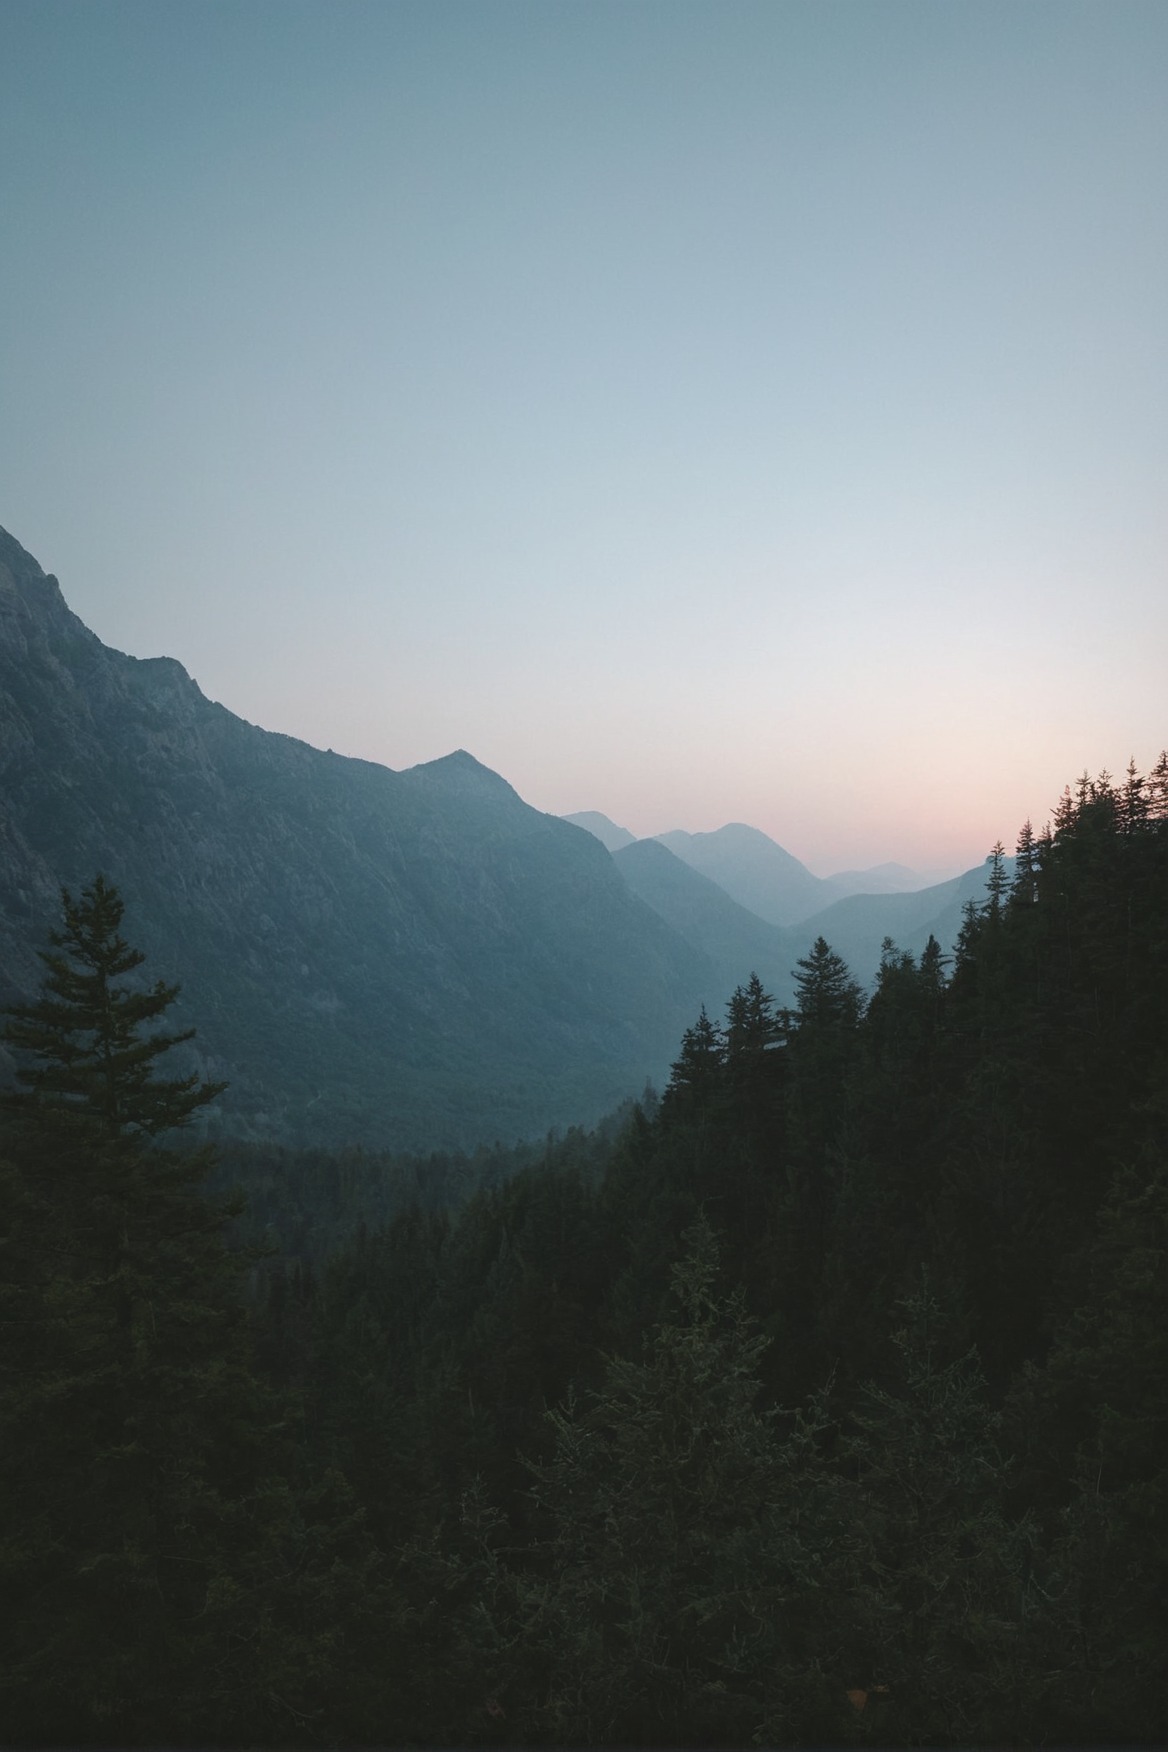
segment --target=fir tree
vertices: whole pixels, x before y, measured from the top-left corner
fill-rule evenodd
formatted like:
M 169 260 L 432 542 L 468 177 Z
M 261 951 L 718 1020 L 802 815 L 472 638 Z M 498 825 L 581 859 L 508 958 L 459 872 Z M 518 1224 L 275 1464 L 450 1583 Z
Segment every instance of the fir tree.
M 990 1409 L 976 1352 L 955 1356 L 943 1312 L 924 1277 L 901 1305 L 906 1322 L 892 1340 L 898 1358 L 887 1385 L 871 1383 L 860 1397 L 842 1441 L 842 1460 L 857 1482 L 852 1515 L 865 1554 L 858 1563 L 853 1609 L 867 1632 L 868 1676 L 888 1687 L 886 1730 L 891 1743 L 908 1745 L 970 1743 L 1004 1739 L 1025 1726 L 1038 1679 L 1019 1662 L 1017 1646 L 1032 1600 L 1029 1579 L 1035 1530 L 1026 1519 L 1014 1520 L 1005 1511 L 1009 1464 L 1000 1444 L 1001 1417 Z
M 985 906 L 986 916 L 996 921 L 1000 918 L 1010 886 L 1010 879 L 1006 868 L 1004 846 L 999 839 L 992 849 L 989 860 L 989 870 L 986 880 L 987 900 Z
M 213 1743 L 299 1738 L 329 1697 L 341 1616 L 357 1634 L 362 1584 L 371 1598 L 370 1554 L 342 1483 L 297 1481 L 299 1459 L 281 1431 L 289 1407 L 254 1374 L 241 1282 L 249 1260 L 227 1246 L 227 1226 L 238 1205 L 213 1205 L 201 1195 L 210 1155 L 162 1149 L 153 1135 L 179 1126 L 217 1091 L 209 1084 L 153 1076 L 158 1056 L 187 1035 L 140 1034 L 171 1002 L 175 989 L 160 982 L 144 995 L 114 984 L 143 960 L 119 935 L 122 901 L 99 877 L 76 904 L 67 895 L 65 928 L 53 936 L 43 997 L 19 1010 L 7 1038 L 35 1060 L 22 1068 L 26 1092 L 10 1105 L 0 1196 L 6 1247 L 0 1255 L 0 1410 L 7 1436 L 0 1457 L 0 1518 L 16 1534 L 0 1548 L 0 1585 L 7 1607 L 0 1639 L 0 1714 L 12 1739 L 43 1744 Z
M 20 1064 L 16 1077 L 26 1090 L 25 1102 L 52 1106 L 96 1120 L 110 1137 L 131 1133 L 153 1136 L 185 1126 L 195 1111 L 220 1094 L 227 1084 L 202 1082 L 196 1074 L 171 1080 L 155 1075 L 158 1057 L 194 1037 L 193 1029 L 181 1033 L 143 1032 L 173 1004 L 180 987 L 159 981 L 145 991 L 120 983 L 144 962 L 144 953 L 129 946 L 119 932 L 125 906 L 117 890 L 99 874 L 77 900 L 62 888 L 63 929 L 50 932 L 51 950 L 40 952 L 47 971 L 39 1000 L 12 1008 L 2 1038 L 30 1061 Z
M 775 1015 L 773 998 L 765 991 L 757 974 L 752 973 L 746 986 L 737 988 L 728 1002 L 725 1037 L 727 1058 L 729 1062 L 763 1052 L 780 1038 L 780 1026 Z
M 787 1014 L 790 1085 L 789 1118 L 790 1155 L 787 1166 L 796 1200 L 812 1228 L 805 1238 L 813 1255 L 820 1254 L 823 1225 L 830 1206 L 835 1167 L 829 1156 L 846 1112 L 850 1077 L 857 1057 L 859 1027 L 864 996 L 844 961 L 820 936 L 807 956 L 798 961 L 795 977 L 797 992 L 795 1018 Z
M 650 1332 L 641 1361 L 613 1358 L 598 1392 L 549 1414 L 556 1442 L 549 1460 L 533 1465 L 533 1496 L 548 1529 L 532 1568 L 518 1575 L 482 1546 L 478 1563 L 479 1610 L 473 1625 L 483 1692 L 500 1698 L 521 1738 L 556 1744 L 703 1745 L 839 1736 L 848 1714 L 843 1683 L 824 1674 L 846 1670 L 840 1619 L 831 1612 L 831 1586 L 849 1541 L 839 1533 L 834 1487 L 814 1458 L 814 1429 L 803 1419 L 785 1441 L 776 1434 L 774 1414 L 759 1408 L 758 1366 L 767 1343 L 737 1297 L 718 1293 L 718 1252 L 709 1226 L 699 1222 L 686 1236 L 687 1254 L 674 1268 L 669 1309 Z M 832 1526 L 832 1549 L 814 1550 L 820 1521 Z
M 797 964 L 799 971 L 794 975 L 797 991 L 796 1010 L 800 1026 L 852 1028 L 858 1023 L 862 1008 L 862 992 L 843 959 L 832 950 L 821 935 L 815 942 L 808 956 L 800 959 Z
M 671 1068 L 671 1076 L 665 1092 L 664 1106 L 666 1113 L 703 1106 L 715 1088 L 720 1087 L 722 1070 L 725 1063 L 725 1045 L 720 1031 L 710 1019 L 703 1005 L 696 1025 L 684 1032 L 679 1058 Z

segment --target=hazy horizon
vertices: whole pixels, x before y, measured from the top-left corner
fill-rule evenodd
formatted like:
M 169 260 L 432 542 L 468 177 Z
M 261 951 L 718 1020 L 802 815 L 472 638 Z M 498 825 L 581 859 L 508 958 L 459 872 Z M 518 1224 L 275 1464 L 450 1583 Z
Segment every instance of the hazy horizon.
M 186 0 L 0 0 L 6 96 L 0 119 L 0 203 L 11 265 L 0 341 L 2 522 L 59 579 L 69 605 L 110 646 L 180 660 L 210 697 L 259 725 L 400 769 L 464 747 L 549 813 L 598 810 L 639 836 L 749 822 L 821 874 L 897 861 L 925 871 L 966 868 L 1050 810 L 1079 771 L 1152 764 L 1165 740 L 1168 207 L 1167 8 L 1147 0 L 956 4 L 924 0 L 560 5 Z

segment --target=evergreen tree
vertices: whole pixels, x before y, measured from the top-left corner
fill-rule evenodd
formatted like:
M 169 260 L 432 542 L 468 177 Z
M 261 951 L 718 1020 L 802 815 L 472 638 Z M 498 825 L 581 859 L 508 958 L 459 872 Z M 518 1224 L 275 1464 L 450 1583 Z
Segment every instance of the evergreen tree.
M 225 1245 L 232 1207 L 214 1206 L 200 1196 L 209 1156 L 163 1150 L 152 1135 L 179 1125 L 214 1092 L 209 1086 L 152 1075 L 160 1054 L 182 1036 L 139 1035 L 168 1005 L 173 987 L 137 995 L 113 984 L 142 960 L 118 935 L 121 899 L 99 878 L 76 905 L 67 898 L 65 930 L 55 934 L 42 1000 L 21 1008 L 7 1038 L 35 1060 L 22 1068 L 27 1091 L 11 1107 L 0 1193 L 7 1244 L 0 1258 L 0 1407 L 7 1436 L 0 1457 L 0 1518 L 15 1534 L 0 1550 L 0 1586 L 7 1606 L 0 1643 L 0 1714 L 12 1739 L 42 1744 L 169 1743 L 299 1738 L 327 1706 L 359 1730 L 361 1684 L 340 1685 L 334 1651 L 342 1618 L 356 1641 L 373 1585 L 370 1553 L 341 1481 L 298 1479 L 299 1460 L 282 1432 L 288 1405 L 256 1379 L 240 1287 L 248 1261 Z
M 725 1044 L 720 1031 L 710 1019 L 703 1004 L 697 1023 L 683 1034 L 680 1055 L 671 1068 L 671 1076 L 665 1092 L 664 1103 L 667 1111 L 690 1111 L 703 1105 L 721 1084 L 721 1074 L 725 1061 Z
M 1039 846 L 1028 818 L 1019 833 L 1016 844 L 1014 877 L 1010 889 L 1010 900 L 1015 903 L 1031 903 L 1035 899 L 1039 861 Z
M 745 1154 L 744 1173 L 753 1184 L 743 1186 L 743 1197 L 739 1202 L 743 1240 L 758 1236 L 759 1221 L 767 1190 L 775 1185 L 785 1145 L 786 1072 L 784 1031 L 772 997 L 765 991 L 757 974 L 752 973 L 746 986 L 737 988 L 728 1002 L 725 1041 L 728 1094 L 733 1110 L 733 1124 L 741 1136 Z M 735 1226 L 734 1214 L 723 1205 L 718 1219 L 731 1228 Z
M 816 940 L 808 956 L 798 960 L 795 981 L 797 990 L 796 1009 L 799 1026 L 815 1028 L 853 1028 L 859 1021 L 863 1005 L 862 990 L 851 975 L 845 961 L 832 950 L 821 935 Z
M 905 1323 L 893 1338 L 897 1362 L 886 1384 L 871 1383 L 861 1396 L 843 1440 L 841 1458 L 856 1482 L 852 1516 L 863 1550 L 852 1604 L 867 1638 L 868 1677 L 888 1687 L 885 1730 L 892 1744 L 981 1744 L 1024 1733 L 1040 1683 L 1019 1658 L 1018 1646 L 1034 1596 L 1029 1584 L 1035 1530 L 1027 1520 L 1012 1520 L 1005 1508 L 1010 1466 L 1000 1444 L 1001 1417 L 990 1408 L 976 1353 L 954 1356 L 943 1313 L 925 1278 L 902 1304 Z
M 744 1744 L 754 1739 L 837 1738 L 847 1724 L 842 1630 L 832 1611 L 832 1589 L 849 1539 L 839 1536 L 837 1490 L 815 1455 L 815 1430 L 805 1419 L 785 1441 L 775 1431 L 774 1416 L 759 1408 L 758 1365 L 766 1343 L 736 1297 L 719 1295 L 717 1250 L 709 1227 L 701 1222 L 686 1236 L 687 1254 L 674 1268 L 670 1308 L 649 1336 L 642 1361 L 613 1358 L 599 1392 L 549 1414 L 556 1441 L 550 1459 L 534 1465 L 533 1496 L 546 1518 L 547 1533 L 520 1574 L 481 1548 L 478 1568 L 480 1609 L 472 1622 L 482 1692 L 498 1698 L 521 1737 L 557 1744 L 691 1745 Z M 826 1523 L 838 1537 L 817 1551 L 817 1534 Z
M 1004 846 L 1002 841 L 998 840 L 992 849 L 989 860 L 989 870 L 986 880 L 987 899 L 985 909 L 987 916 L 995 920 L 1000 918 L 1010 886 L 1010 878 L 1006 868 Z
M 227 1084 L 202 1082 L 195 1073 L 177 1080 L 158 1077 L 155 1064 L 162 1054 L 193 1038 L 194 1030 L 179 1033 L 143 1032 L 173 1004 L 180 987 L 159 981 L 145 991 L 120 983 L 144 962 L 144 953 L 130 947 L 119 934 L 124 908 L 119 892 L 99 874 L 77 900 L 62 888 L 64 928 L 50 932 L 51 950 L 40 952 L 47 971 L 39 1000 L 12 1008 L 2 1037 L 25 1058 L 16 1072 L 27 1102 L 53 1106 L 97 1121 L 110 1137 L 131 1133 L 153 1136 L 186 1125 L 194 1112 L 221 1093 Z
M 886 939 L 874 990 L 860 1032 L 859 1062 L 853 1077 L 853 1108 L 835 1143 L 838 1190 L 827 1246 L 820 1316 L 828 1353 L 840 1379 L 864 1379 L 887 1346 L 891 1313 L 898 1296 L 906 1293 L 930 1245 L 929 1216 L 935 1191 L 938 1141 L 943 1128 L 944 1102 L 942 1013 L 945 993 L 944 958 L 935 938 L 930 937 L 919 963 Z
M 1168 750 L 1163 750 L 1147 779 L 1146 793 L 1148 801 L 1148 814 L 1150 819 L 1162 822 L 1168 819 Z
M 1048 1722 L 1051 1738 L 1154 1743 L 1161 1735 L 1160 1674 L 1168 1631 L 1168 1211 L 1168 1152 L 1150 1146 L 1142 1162 L 1120 1171 L 1103 1207 L 1088 1261 L 1086 1298 L 1067 1322 L 1043 1368 L 1029 1369 L 1014 1385 L 1009 1410 L 1027 1467 L 1027 1494 L 1045 1507 L 1054 1528 L 1029 1655 L 1035 1669 L 1047 1675 Z M 1168 1087 L 1155 1104 L 1162 1120 L 1168 1117 Z
M 864 996 L 844 961 L 820 936 L 807 957 L 798 960 L 795 978 L 797 991 L 795 1017 L 787 1016 L 790 1088 L 789 1115 L 790 1154 L 787 1166 L 799 1205 L 813 1226 L 808 1238 L 816 1254 L 821 1244 L 821 1226 L 828 1214 L 834 1173 L 829 1154 L 846 1112 L 851 1074 L 857 1059 L 858 1033 Z
M 728 1002 L 725 1038 L 727 1061 L 732 1063 L 755 1058 L 779 1040 L 781 1031 L 775 1012 L 773 998 L 765 991 L 757 974 L 752 973 L 746 986 L 737 988 Z

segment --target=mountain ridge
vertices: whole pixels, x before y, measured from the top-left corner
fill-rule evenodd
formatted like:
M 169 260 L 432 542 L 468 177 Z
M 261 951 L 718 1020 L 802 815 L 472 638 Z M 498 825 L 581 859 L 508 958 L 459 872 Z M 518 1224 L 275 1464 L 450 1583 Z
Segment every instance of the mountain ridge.
M 821 908 L 830 889 L 790 853 L 762 831 L 745 823 L 731 822 L 713 832 L 692 834 L 676 829 L 653 837 L 693 868 L 720 885 L 733 899 L 769 924 L 782 927 L 796 924 Z
M 728 895 L 722 887 L 687 864 L 657 838 L 633 841 L 613 854 L 615 864 L 629 886 L 688 942 L 713 962 L 724 998 L 756 972 L 779 1002 L 789 1002 L 794 992 L 792 974 L 794 941 L 790 933 L 759 918 Z
M 105 646 L 67 607 L 58 583 L 5 531 L 0 551 L 0 1002 L 26 997 L 40 982 L 38 951 L 58 917 L 61 884 L 75 891 L 101 870 L 124 893 L 130 937 L 147 952 L 149 975 L 182 982 L 175 1022 L 198 1029 L 192 1060 L 204 1075 L 230 1077 L 221 1123 L 246 1135 L 428 1147 L 525 1134 L 594 1118 L 665 1071 L 679 1035 L 710 988 L 711 966 L 628 889 L 602 847 L 567 824 L 528 807 L 507 782 L 463 750 L 397 773 L 255 727 L 206 697 L 175 658 L 135 659 Z
M 665 1072 L 701 1005 L 718 1015 L 733 989 L 756 971 L 782 1003 L 792 997 L 792 969 L 822 932 L 865 984 L 874 976 L 885 935 L 918 950 L 932 928 L 949 948 L 960 924 L 960 901 L 985 887 L 982 870 L 932 890 L 841 898 L 761 831 L 739 823 L 705 836 L 675 834 L 606 848 L 591 829 L 530 808 L 508 782 L 463 748 L 399 772 L 254 726 L 207 696 L 176 658 L 134 658 L 106 646 L 69 608 L 57 582 L 9 533 L 0 531 L 0 1004 L 26 998 L 40 986 L 39 950 L 59 918 L 60 886 L 76 891 L 100 871 L 123 891 L 130 937 L 149 955 L 148 973 L 182 983 L 175 1023 L 198 1030 L 188 1067 L 233 1084 L 215 1123 L 240 1135 L 310 1143 L 360 1141 L 410 1148 L 462 1145 L 590 1121 Z M 812 910 L 783 926 L 763 917 L 694 863 L 747 849 L 759 882 L 783 873 Z

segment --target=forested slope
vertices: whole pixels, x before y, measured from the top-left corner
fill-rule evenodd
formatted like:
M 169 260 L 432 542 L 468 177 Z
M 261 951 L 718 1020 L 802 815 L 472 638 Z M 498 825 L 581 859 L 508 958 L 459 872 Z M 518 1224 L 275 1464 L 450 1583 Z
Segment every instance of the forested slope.
M 971 903 L 951 966 L 933 943 L 918 958 L 889 946 L 870 1002 L 825 940 L 798 963 L 794 1005 L 780 1010 L 753 979 L 717 1023 L 702 1014 L 685 1033 L 665 1095 L 606 1136 L 552 1138 L 533 1157 L 318 1163 L 318 1209 L 336 1238 L 327 1258 L 310 1244 L 314 1174 L 282 1157 L 239 1156 L 240 1178 L 266 1176 L 260 1222 L 285 1252 L 252 1260 L 183 1237 L 191 1170 L 134 1149 L 101 1150 L 32 1101 L 6 1131 L 3 1318 L 22 1322 L 21 1367 L 7 1366 L 5 1487 L 21 1537 L 5 1549 L 7 1720 L 67 1726 L 71 1743 L 743 1744 L 1158 1743 L 1168 1594 L 1168 756 L 1147 779 L 1081 781 L 1040 837 L 1023 831 L 1012 876 L 996 853 L 985 903 Z M 131 1227 L 89 1220 L 115 1184 Z

